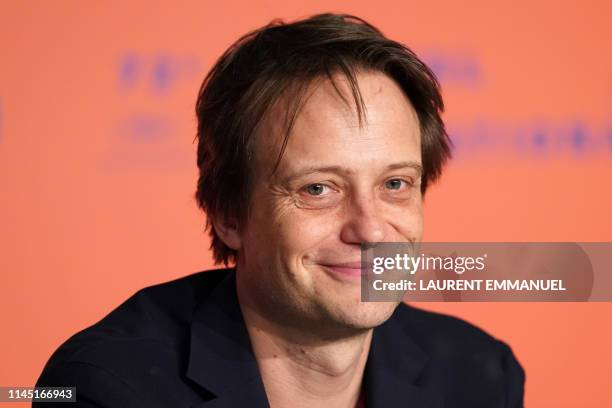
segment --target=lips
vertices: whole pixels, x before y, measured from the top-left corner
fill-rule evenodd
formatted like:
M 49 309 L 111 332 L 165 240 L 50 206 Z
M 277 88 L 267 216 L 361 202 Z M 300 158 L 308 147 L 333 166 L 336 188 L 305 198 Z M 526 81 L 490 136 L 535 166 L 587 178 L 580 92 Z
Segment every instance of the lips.
M 327 264 L 322 262 L 320 265 L 330 272 L 341 276 L 353 278 L 357 278 L 361 277 L 362 273 L 361 266 L 361 262 L 331 263 Z

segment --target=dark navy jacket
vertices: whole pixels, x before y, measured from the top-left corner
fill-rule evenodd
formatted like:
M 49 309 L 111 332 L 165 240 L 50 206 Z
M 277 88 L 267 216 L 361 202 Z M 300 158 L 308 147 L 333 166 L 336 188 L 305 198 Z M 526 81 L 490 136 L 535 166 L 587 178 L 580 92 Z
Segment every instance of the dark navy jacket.
M 71 337 L 51 357 L 37 382 L 37 386 L 76 386 L 77 403 L 54 404 L 59 406 L 82 407 L 187 407 L 210 408 L 233 407 L 268 407 L 268 402 L 237 300 L 233 268 L 198 273 L 169 282 L 142 289 L 99 322 Z M 371 348 L 365 370 L 363 386 L 367 408 L 411 407 L 480 408 L 523 407 L 524 372 L 508 346 L 462 320 L 401 304 L 389 320 L 374 330 Z M 33 407 L 52 407 L 53 403 L 33 403 Z

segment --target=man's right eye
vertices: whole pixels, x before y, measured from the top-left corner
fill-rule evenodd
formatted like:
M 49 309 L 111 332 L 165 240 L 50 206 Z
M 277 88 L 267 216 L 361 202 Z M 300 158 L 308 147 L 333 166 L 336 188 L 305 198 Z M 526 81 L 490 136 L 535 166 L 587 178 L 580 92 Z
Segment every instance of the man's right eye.
M 337 204 L 342 197 L 341 191 L 340 191 L 332 185 L 324 183 L 314 183 L 303 186 L 299 191 L 296 203 L 300 208 L 311 209 L 320 209 L 332 207 Z
M 319 196 L 323 194 L 329 187 L 323 184 L 317 183 L 316 184 L 312 184 L 308 185 L 305 189 L 308 194 L 314 196 Z

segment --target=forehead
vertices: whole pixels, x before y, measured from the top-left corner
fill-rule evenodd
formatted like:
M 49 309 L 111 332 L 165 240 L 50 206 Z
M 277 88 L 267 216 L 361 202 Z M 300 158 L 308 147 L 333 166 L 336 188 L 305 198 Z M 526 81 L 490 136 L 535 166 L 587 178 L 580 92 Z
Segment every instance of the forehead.
M 418 117 L 410 101 L 398 85 L 390 78 L 381 72 L 361 72 L 356 75 L 357 82 L 364 104 L 364 109 L 361 123 L 348 80 L 342 74 L 334 75 L 334 84 L 327 78 L 314 81 L 304 94 L 278 169 L 280 171 L 296 162 L 312 160 L 329 161 L 330 165 L 341 164 L 344 159 L 355 165 L 357 155 L 365 160 L 367 156 L 379 161 L 385 161 L 385 155 L 394 155 L 399 157 L 388 157 L 420 162 L 420 133 Z M 293 95 L 287 92 L 270 110 L 264 119 L 256 135 L 255 151 L 256 165 L 260 170 L 265 169 L 270 172 L 279 155 L 286 132 L 292 105 L 296 103 Z

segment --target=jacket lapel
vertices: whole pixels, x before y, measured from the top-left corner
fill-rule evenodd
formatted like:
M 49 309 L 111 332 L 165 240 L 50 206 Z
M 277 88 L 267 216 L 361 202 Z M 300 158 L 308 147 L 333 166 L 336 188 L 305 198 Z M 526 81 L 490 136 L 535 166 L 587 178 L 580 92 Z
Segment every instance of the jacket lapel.
M 191 326 L 191 340 L 187 376 L 189 378 L 218 397 L 194 406 L 200 408 L 213 408 L 246 406 L 253 407 L 269 407 L 248 334 L 237 299 L 235 280 L 235 269 L 230 269 L 226 277 L 220 282 L 207 299 L 197 307 Z
M 391 408 L 395 407 L 426 408 L 442 407 L 443 403 L 438 396 L 429 391 L 419 387 L 416 382 L 428 362 L 428 357 L 411 338 L 407 329 L 397 317 L 397 312 L 392 317 L 380 326 L 374 329 L 370 351 L 367 362 L 363 385 L 366 398 L 366 408 Z

